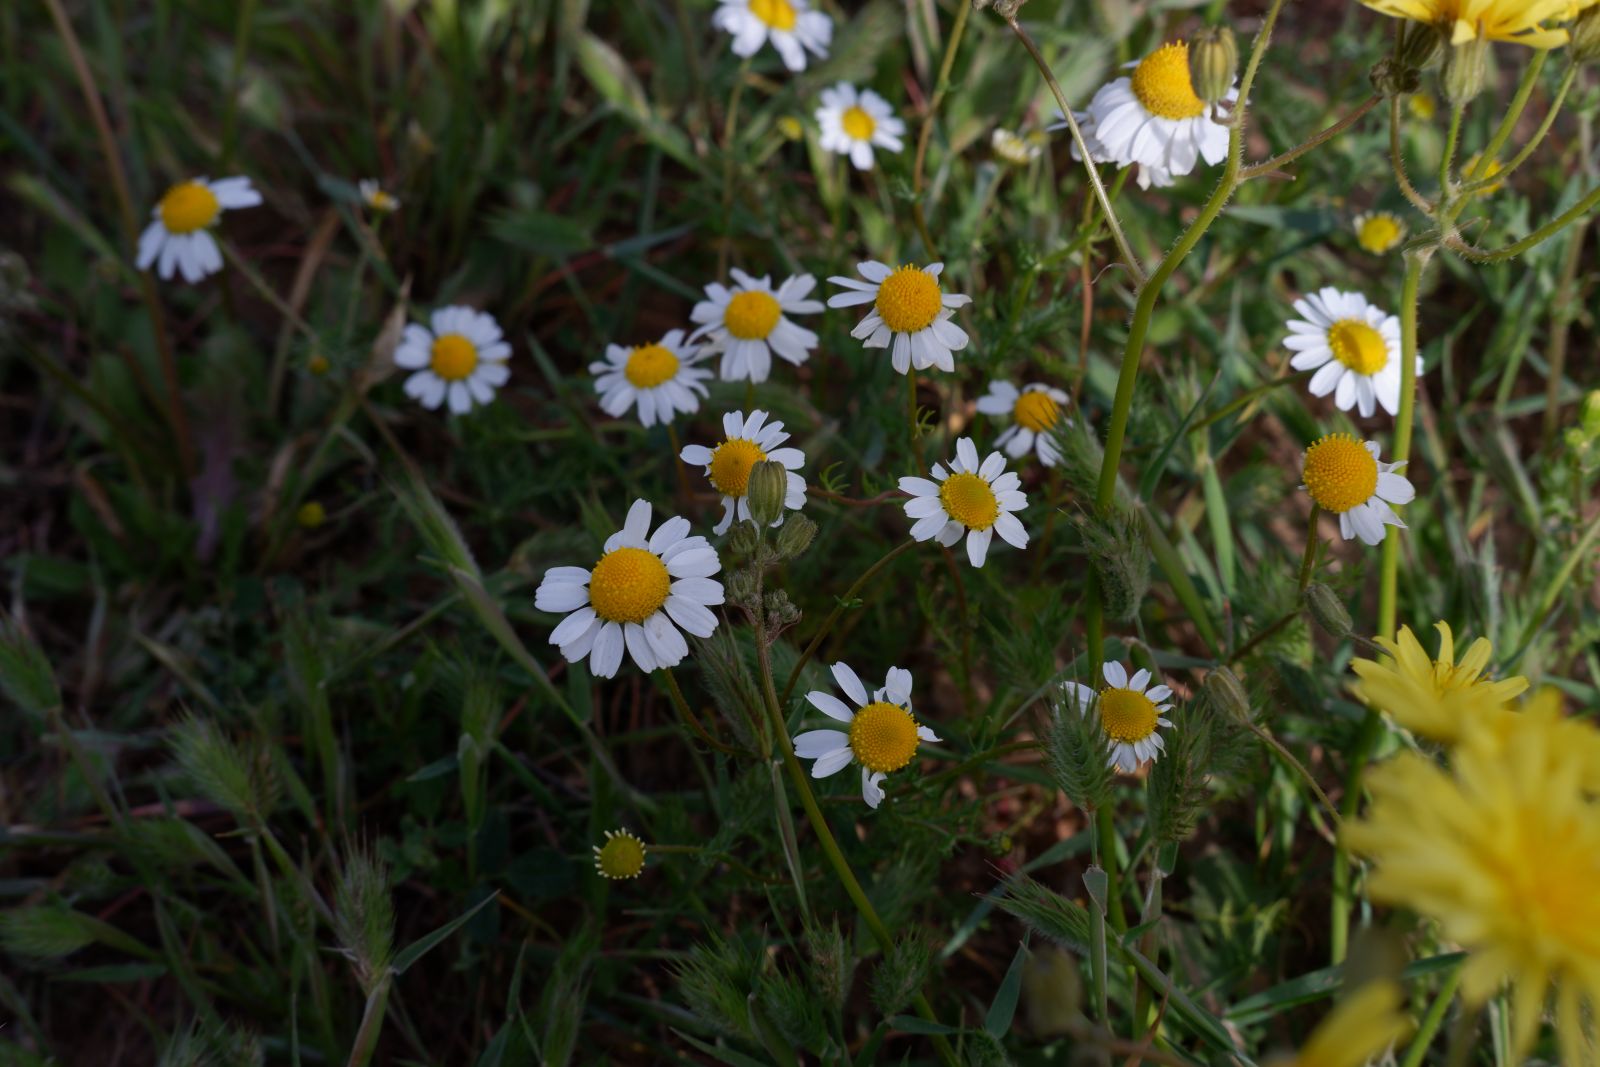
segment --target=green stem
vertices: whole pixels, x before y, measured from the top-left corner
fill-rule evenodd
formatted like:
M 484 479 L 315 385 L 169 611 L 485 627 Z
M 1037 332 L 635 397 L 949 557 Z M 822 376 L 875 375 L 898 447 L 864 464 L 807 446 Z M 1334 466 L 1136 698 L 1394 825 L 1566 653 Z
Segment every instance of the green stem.
M 1439 182 L 1442 201 L 1448 202 L 1451 194 L 1450 172 L 1458 142 L 1464 107 L 1458 104 L 1453 107 L 1439 167 Z M 1487 157 L 1480 165 L 1487 166 Z
M 911 204 L 913 220 L 924 244 L 926 254 L 930 261 L 939 259 L 937 251 L 926 224 L 922 201 L 924 182 L 924 166 L 933 126 L 938 110 L 948 89 L 953 63 L 965 30 L 971 7 L 970 3 L 959 3 L 941 65 L 920 131 L 913 167 L 913 198 Z
M 1457 193 L 1464 199 L 1486 189 L 1490 186 L 1503 181 L 1529 158 L 1546 137 L 1561 109 L 1573 83 L 1578 69 L 1578 64 L 1572 64 L 1565 71 L 1556 94 L 1534 135 L 1502 169 L 1491 176 L 1483 176 L 1462 185 Z M 1484 159 L 1494 158 L 1486 152 Z
M 347 1063 L 347 1067 L 363 1067 L 370 1062 L 382 1029 L 390 986 L 392 980 L 390 975 L 385 975 L 367 998 L 361 1023 Z
M 243 66 L 248 53 L 256 0 L 243 0 L 238 9 L 234 47 L 229 76 L 227 100 L 224 115 L 218 169 L 221 175 L 226 175 L 236 148 L 236 132 L 238 103 Z
M 1577 294 L 1577 275 L 1587 234 L 1588 220 L 1576 224 L 1571 236 L 1552 301 L 1550 335 L 1546 348 L 1547 368 L 1546 404 L 1542 429 L 1542 448 L 1548 452 L 1555 440 L 1561 404 L 1561 393 L 1571 324 L 1580 310 Z
M 1525 69 L 1517 90 L 1509 107 L 1481 155 L 1479 171 L 1484 171 L 1497 157 L 1512 133 L 1526 106 L 1549 54 L 1547 50 L 1536 50 L 1531 60 Z M 1569 74 L 1577 67 L 1572 63 L 1569 67 Z M 1551 112 L 1552 117 L 1555 110 L 1553 106 Z
M 1376 94 L 1367 99 L 1354 111 L 1301 144 L 1263 162 L 1242 169 L 1239 176 L 1241 182 L 1269 174 L 1332 139 L 1352 126 L 1384 99 Z
M 1127 930 L 1127 924 L 1121 898 L 1120 858 L 1117 847 L 1118 840 L 1115 827 L 1114 814 L 1110 807 L 1102 806 L 1095 813 L 1098 832 L 1102 846 L 1100 859 L 1108 881 L 1107 900 L 1108 916 L 1114 929 L 1119 935 Z
M 1298 588 L 1303 593 L 1309 583 L 1314 572 L 1316 555 L 1319 546 L 1318 523 L 1321 508 L 1313 502 L 1308 521 L 1305 550 L 1298 578 Z
M 783 691 L 780 707 L 787 704 L 804 668 L 856 594 L 868 581 L 897 557 L 912 548 L 919 543 L 908 539 L 895 546 L 858 577 L 838 601 L 810 642 L 806 646 L 791 672 Z
M 1400 135 L 1402 125 L 1401 96 L 1391 97 L 1390 106 L 1390 156 L 1392 169 L 1398 186 L 1407 200 L 1423 214 L 1431 217 L 1435 210 L 1434 205 L 1428 201 L 1415 189 L 1406 173 Z
M 1306 370 L 1277 378 L 1252 388 L 1213 412 L 1196 421 L 1190 428 L 1191 432 L 1201 430 L 1245 407 L 1262 395 L 1282 386 L 1299 383 L 1308 379 L 1314 374 L 1316 370 Z
M 1494 263 L 1513 258 L 1532 248 L 1553 236 L 1600 204 L 1600 187 L 1599 185 L 1569 209 L 1517 242 L 1497 250 L 1484 250 L 1468 244 L 1457 237 L 1448 237 L 1445 241 L 1446 246 L 1471 261 L 1482 263 Z
M 1398 1067 L 1421 1067 L 1427 1052 L 1440 1027 L 1461 980 L 1462 967 L 1458 964 L 1447 975 L 1437 995 L 1424 1016 L 1404 1056 Z
M 740 64 L 729 100 L 724 126 L 722 142 L 724 157 L 722 201 L 722 222 L 725 228 L 719 250 L 718 277 L 726 278 L 732 238 L 731 222 L 734 166 L 733 145 L 736 132 L 740 101 L 752 62 L 748 56 Z
M 681 718 L 702 741 L 716 750 L 730 755 L 739 756 L 747 754 L 715 739 L 710 735 L 693 712 L 683 695 L 671 668 L 663 668 L 662 673 L 666 680 L 670 698 Z

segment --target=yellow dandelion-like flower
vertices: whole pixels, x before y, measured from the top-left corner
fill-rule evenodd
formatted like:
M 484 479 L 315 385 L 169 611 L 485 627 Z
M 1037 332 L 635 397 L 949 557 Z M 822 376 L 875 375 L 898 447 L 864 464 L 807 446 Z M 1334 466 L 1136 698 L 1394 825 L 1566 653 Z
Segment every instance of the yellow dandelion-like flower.
M 1363 4 L 1384 15 L 1416 21 L 1440 27 L 1454 46 L 1478 39 L 1515 43 L 1543 49 L 1564 45 L 1569 38 L 1565 29 L 1547 29 L 1542 23 L 1570 18 L 1573 12 L 1572 0 L 1362 0 Z
M 1484 674 L 1493 652 L 1490 640 L 1481 637 L 1472 642 L 1459 661 L 1455 660 L 1453 631 L 1444 620 L 1434 624 L 1441 638 L 1438 658 L 1430 658 L 1409 627 L 1401 627 L 1396 641 L 1379 637 L 1376 642 L 1388 652 L 1393 660 L 1354 659 L 1351 667 L 1362 680 L 1352 688 L 1364 702 L 1388 714 L 1403 727 L 1425 738 L 1449 744 L 1456 743 L 1468 719 L 1491 718 L 1502 713 L 1506 703 L 1528 688 L 1528 680 L 1518 676 L 1496 681 Z
M 604 845 L 593 847 L 596 870 L 602 876 L 612 880 L 636 879 L 642 871 L 645 863 L 646 847 L 642 840 L 624 829 L 605 832 L 606 841 Z
M 1550 987 L 1554 987 L 1559 1051 L 1557 1061 L 1572 1067 L 1596 1062 L 1584 1035 L 1584 1002 L 1600 1004 L 1600 799 L 1584 782 L 1591 769 L 1593 747 L 1573 744 L 1574 738 L 1596 733 L 1590 724 L 1561 717 L 1558 700 L 1532 700 L 1523 714 L 1496 724 L 1468 723 L 1446 769 L 1410 751 L 1374 769 L 1367 778 L 1373 800 L 1366 818 L 1345 825 L 1344 844 L 1371 859 L 1374 868 L 1368 884 L 1373 899 L 1409 909 L 1438 923 L 1443 936 L 1468 950 L 1460 987 L 1465 1000 L 1475 1007 L 1509 986 L 1514 1062 L 1521 1062 L 1535 1041 Z
M 1367 983 L 1342 999 L 1314 1030 L 1298 1054 L 1274 1061 L 1274 1067 L 1360 1067 L 1410 1032 L 1412 1027 L 1408 1017 L 1400 1010 L 1404 1001 L 1402 989 L 1393 980 L 1383 979 Z

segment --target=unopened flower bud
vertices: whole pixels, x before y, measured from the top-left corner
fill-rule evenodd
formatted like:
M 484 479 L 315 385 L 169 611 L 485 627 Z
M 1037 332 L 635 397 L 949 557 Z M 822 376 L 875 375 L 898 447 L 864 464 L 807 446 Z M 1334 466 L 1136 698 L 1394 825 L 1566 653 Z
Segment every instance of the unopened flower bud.
M 1303 596 L 1306 609 L 1318 626 L 1331 636 L 1342 639 L 1354 632 L 1352 618 L 1343 602 L 1329 586 L 1319 582 L 1313 582 L 1306 587 Z
M 1249 697 L 1238 677 L 1227 666 L 1219 666 L 1208 673 L 1203 682 L 1203 689 L 1213 706 L 1242 723 L 1252 721 Z
M 1445 56 L 1441 80 L 1445 98 L 1455 107 L 1463 106 L 1472 100 L 1482 89 L 1486 78 L 1489 54 L 1489 43 L 1487 38 L 1480 36 L 1464 43 L 1450 47 Z
M 1600 59 L 1600 6 L 1591 5 L 1582 12 L 1570 29 L 1569 51 L 1576 62 L 1593 62 Z
M 1383 57 L 1370 69 L 1369 78 L 1375 92 L 1386 98 L 1414 93 L 1421 84 L 1420 72 L 1414 68 L 1409 68 L 1398 62 L 1392 57 Z
M 751 517 L 758 526 L 765 527 L 773 525 L 782 519 L 788 486 L 787 469 L 780 463 L 768 459 L 754 464 L 750 472 L 747 485 L 747 496 Z
M 1433 59 L 1444 42 L 1444 38 L 1439 28 L 1429 23 L 1417 22 L 1404 22 L 1400 30 L 1400 41 L 1397 56 L 1398 63 L 1405 69 L 1415 71 L 1423 70 Z
M 729 535 L 728 548 L 733 555 L 741 557 L 748 557 L 754 554 L 759 543 L 759 533 L 753 525 L 747 522 L 740 522 L 735 525 Z
M 1231 29 L 1225 26 L 1207 27 L 1195 35 L 1190 46 L 1190 52 L 1193 88 L 1200 99 L 1209 104 L 1215 104 L 1223 100 L 1233 85 L 1238 64 L 1238 51 L 1235 37 Z
M 803 555 L 809 548 L 817 534 L 817 525 L 803 514 L 797 514 L 790 517 L 779 531 L 776 540 L 779 553 L 784 559 L 792 559 Z
M 726 600 L 731 604 L 753 611 L 757 604 L 757 580 L 754 572 L 747 568 L 730 573 L 725 583 Z

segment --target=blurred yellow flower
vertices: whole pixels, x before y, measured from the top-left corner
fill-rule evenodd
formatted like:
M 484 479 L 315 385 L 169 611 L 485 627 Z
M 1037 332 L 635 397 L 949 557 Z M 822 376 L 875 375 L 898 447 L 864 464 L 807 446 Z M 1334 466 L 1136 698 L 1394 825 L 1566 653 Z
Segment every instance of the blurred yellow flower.
M 1366 983 L 1339 1002 L 1314 1030 L 1298 1055 L 1276 1061 L 1273 1067 L 1361 1067 L 1412 1030 L 1409 1018 L 1399 1010 L 1403 1002 L 1402 990 L 1396 982 L 1384 978 Z
M 1363 4 L 1382 14 L 1439 26 L 1453 46 L 1480 38 L 1526 45 L 1537 48 L 1552 48 L 1567 43 L 1568 35 L 1565 29 L 1547 29 L 1542 24 L 1545 20 L 1558 21 L 1570 18 L 1577 12 L 1571 0 L 1362 0 Z
M 1351 667 L 1362 680 L 1352 687 L 1362 701 L 1386 713 L 1403 727 L 1425 738 L 1446 743 L 1456 743 L 1467 720 L 1493 718 L 1502 713 L 1506 703 L 1528 688 L 1527 679 L 1515 676 L 1496 682 L 1484 674 L 1493 650 L 1490 641 L 1481 637 L 1471 643 L 1459 662 L 1455 661 L 1453 633 L 1447 622 L 1434 624 L 1441 638 L 1438 658 L 1430 658 L 1410 628 L 1401 626 L 1397 641 L 1379 637 L 1376 642 L 1394 657 L 1391 661 L 1354 660 Z
M 1376 211 L 1359 215 L 1355 220 L 1356 242 L 1366 251 L 1375 255 L 1381 255 L 1395 248 L 1406 236 L 1407 228 L 1403 220 L 1390 211 Z
M 1584 1001 L 1600 1006 L 1600 800 L 1584 783 L 1592 770 L 1593 746 L 1573 742 L 1596 734 L 1593 725 L 1561 717 L 1558 700 L 1538 699 L 1508 722 L 1467 722 L 1448 769 L 1409 751 L 1374 769 L 1367 779 L 1374 800 L 1365 819 L 1345 824 L 1343 843 L 1374 862 L 1368 889 L 1375 900 L 1407 908 L 1438 923 L 1444 937 L 1463 946 L 1469 954 L 1462 971 L 1462 996 L 1475 1007 L 1510 985 L 1513 1060 L 1520 1063 L 1535 1042 L 1549 986 L 1554 985 L 1560 1062 L 1572 1066 L 1595 1062 L 1583 1033 Z
M 1476 153 L 1461 168 L 1462 178 L 1467 182 L 1492 178 L 1504 168 L 1496 159 L 1483 164 L 1482 153 Z M 1492 182 L 1479 191 L 1481 195 L 1489 195 L 1497 192 L 1504 187 L 1504 180 Z
M 1413 116 L 1425 121 L 1433 119 L 1437 112 L 1437 103 L 1433 96 L 1426 92 L 1419 92 L 1410 95 L 1407 99 L 1408 109 Z

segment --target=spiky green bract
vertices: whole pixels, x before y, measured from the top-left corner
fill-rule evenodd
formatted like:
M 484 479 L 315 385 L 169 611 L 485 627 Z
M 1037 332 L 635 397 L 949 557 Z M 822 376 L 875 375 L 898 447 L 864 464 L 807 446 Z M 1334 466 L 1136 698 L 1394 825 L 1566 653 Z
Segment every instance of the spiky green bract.
M 676 967 L 677 988 L 691 1011 L 706 1025 L 724 1034 L 749 1039 L 754 1038 L 749 1015 L 749 999 L 758 987 L 764 960 L 759 946 L 744 938 L 725 939 L 714 932 L 709 940 L 696 944 Z
M 1026 874 L 1019 873 L 1006 881 L 1003 894 L 998 900 L 998 907 L 1021 920 L 1038 933 L 1061 944 L 1078 955 L 1086 955 L 1090 949 L 1091 923 L 1089 913 L 1084 907 L 1046 887 Z
M 45 960 L 64 957 L 94 942 L 96 937 L 81 914 L 64 907 L 53 905 L 39 905 L 0 912 L 0 947 L 17 956 Z
M 855 956 L 845 941 L 835 916 L 826 927 L 814 926 L 806 931 L 807 958 L 810 965 L 811 980 L 824 1004 L 834 1013 L 841 1013 L 850 990 L 851 980 L 856 964 Z
M 265 1062 L 265 1051 L 258 1036 L 240 1027 L 224 1024 L 219 1021 L 204 1022 L 197 1020 L 164 1048 L 158 1067 L 261 1067 Z
M 922 927 L 912 927 L 897 934 L 893 946 L 878 963 L 872 974 L 870 984 L 873 1003 L 884 1017 L 900 1014 L 927 978 L 932 958 L 933 945 Z
M 755 655 L 747 632 L 730 627 L 719 627 L 710 638 L 696 641 L 694 661 L 700 668 L 702 682 L 722 716 L 722 721 L 730 728 L 741 747 L 763 753 L 771 751 L 770 733 L 754 668 Z
M 183 773 L 207 799 L 229 811 L 244 825 L 257 827 L 276 805 L 281 786 L 269 752 L 258 740 L 242 743 L 230 740 L 213 722 L 187 714 L 173 726 L 169 739 L 169 745 Z
M 1104 517 L 1081 513 L 1074 519 L 1081 538 L 1095 568 L 1107 618 L 1116 621 L 1132 621 L 1142 603 L 1149 587 L 1151 557 L 1143 524 L 1135 514 L 1118 512 Z
M 393 948 L 395 917 L 386 863 L 362 846 L 356 846 L 347 853 L 336 887 L 334 912 L 335 930 L 344 954 L 350 959 L 362 991 L 369 995 L 388 977 Z
M 1190 836 L 1207 809 L 1209 798 L 1208 782 L 1216 740 L 1216 718 L 1196 712 L 1189 707 L 1178 707 L 1167 713 L 1175 727 L 1167 732 L 1167 744 L 1163 757 L 1152 764 L 1148 781 L 1148 817 L 1151 834 L 1159 844 L 1178 842 Z
M 1113 773 L 1108 764 L 1109 740 L 1092 708 L 1080 708 L 1073 692 L 1058 687 L 1050 698 L 1051 716 L 1046 726 L 1043 746 L 1049 771 L 1058 788 L 1077 806 L 1086 811 L 1096 811 L 1109 801 Z

